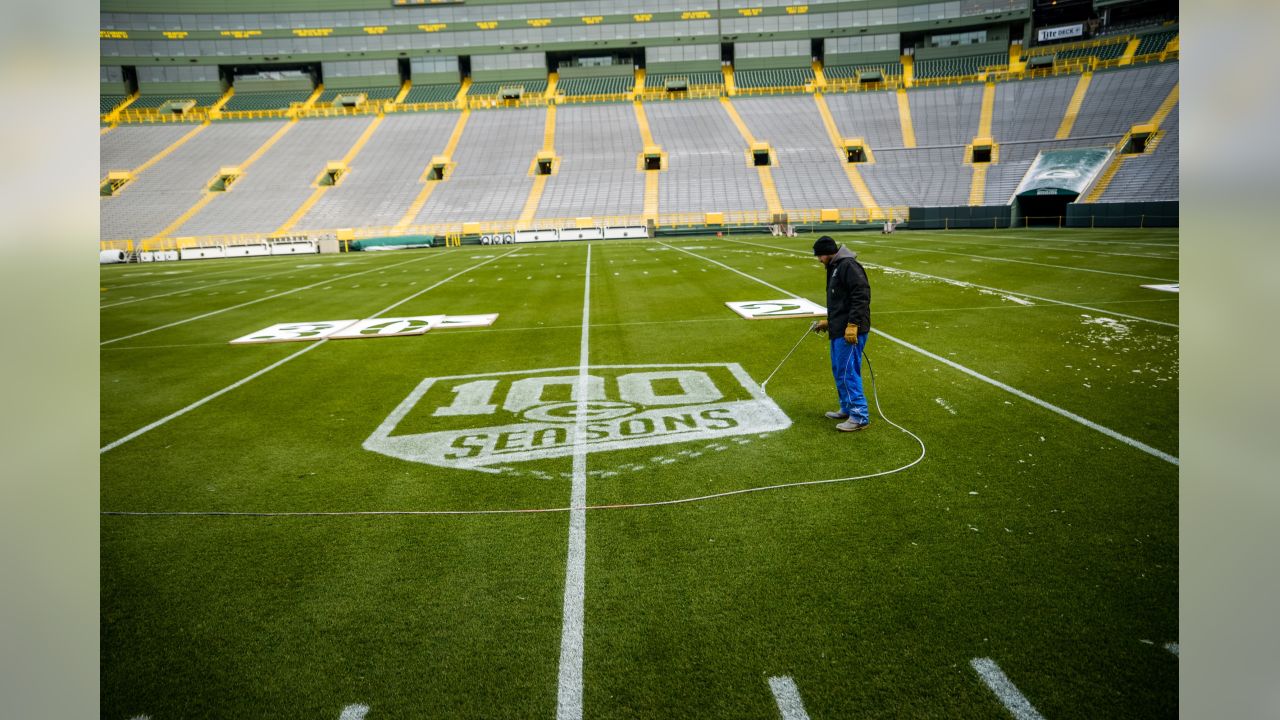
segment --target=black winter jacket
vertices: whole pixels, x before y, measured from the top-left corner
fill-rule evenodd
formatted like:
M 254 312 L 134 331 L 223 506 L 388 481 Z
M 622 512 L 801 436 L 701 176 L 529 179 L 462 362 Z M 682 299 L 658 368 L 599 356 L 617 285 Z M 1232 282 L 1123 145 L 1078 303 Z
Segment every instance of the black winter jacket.
M 827 281 L 828 334 L 831 340 L 843 338 L 847 323 L 857 324 L 859 336 L 868 333 L 871 327 L 871 291 L 865 270 L 856 259 L 856 254 L 845 247 L 841 247 L 826 267 Z

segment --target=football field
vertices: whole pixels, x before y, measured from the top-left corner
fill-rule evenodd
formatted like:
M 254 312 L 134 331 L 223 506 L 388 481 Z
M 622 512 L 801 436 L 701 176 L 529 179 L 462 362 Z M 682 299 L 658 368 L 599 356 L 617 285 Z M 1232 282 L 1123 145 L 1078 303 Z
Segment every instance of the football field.
M 824 272 L 809 250 L 815 236 L 736 235 L 491 246 L 109 266 L 101 269 L 101 685 L 103 718 L 736 718 L 1078 718 L 1175 716 L 1178 696 L 1178 296 L 1179 268 L 1177 230 L 1025 230 L 832 234 L 858 253 L 872 285 L 873 328 L 863 380 L 874 411 L 867 431 L 840 434 L 822 413 L 837 408 L 826 339 L 804 334 L 813 318 L 743 319 L 726 302 L 806 300 L 824 304 Z M 484 327 L 435 327 L 421 335 L 230 344 L 274 325 L 497 313 Z

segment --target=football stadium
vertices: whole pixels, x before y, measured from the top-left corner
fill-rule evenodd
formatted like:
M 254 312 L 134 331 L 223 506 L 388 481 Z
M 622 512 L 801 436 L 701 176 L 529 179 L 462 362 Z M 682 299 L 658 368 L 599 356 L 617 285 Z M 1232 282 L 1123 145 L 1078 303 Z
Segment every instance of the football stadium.
M 100 697 L 102 718 L 557 718 L 1147 718 L 1178 714 L 1179 32 L 1177 3 L 1160 0 L 845 0 L 804 5 L 764 0 L 104 0 L 100 1 Z

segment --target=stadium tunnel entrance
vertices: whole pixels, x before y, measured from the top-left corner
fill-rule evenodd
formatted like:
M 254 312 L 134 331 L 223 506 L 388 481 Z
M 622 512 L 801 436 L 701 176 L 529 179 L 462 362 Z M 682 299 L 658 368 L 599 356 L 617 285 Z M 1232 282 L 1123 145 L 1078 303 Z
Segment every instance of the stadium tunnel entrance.
M 1078 194 L 1067 190 L 1047 190 L 1042 188 L 1032 193 L 1017 196 L 1014 209 L 1015 224 L 1021 224 L 1025 226 L 1048 226 L 1059 227 L 1065 224 L 1067 206 L 1078 198 Z M 1022 223 L 1016 223 L 1019 218 Z

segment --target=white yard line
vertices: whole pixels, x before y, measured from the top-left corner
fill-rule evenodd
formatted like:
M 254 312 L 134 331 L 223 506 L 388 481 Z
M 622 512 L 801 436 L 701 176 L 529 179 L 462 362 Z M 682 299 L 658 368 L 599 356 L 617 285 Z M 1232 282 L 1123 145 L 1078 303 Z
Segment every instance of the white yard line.
M 1041 399 L 938 355 L 900 339 L 889 335 L 877 329 L 871 331 L 884 338 L 1000 389 L 1091 429 L 1174 465 L 1179 466 L 1179 458 L 1159 450 Z M 680 248 L 674 248 L 688 254 L 721 267 L 791 297 L 797 297 L 788 291 L 720 262 Z
M 941 242 L 984 247 L 1028 249 L 1042 252 L 1077 253 L 1116 257 L 1127 257 L 1178 262 L 1178 258 L 1165 255 L 1156 255 L 1099 251 L 1077 248 L 1060 248 L 1032 245 L 1010 244 L 1006 242 L 994 242 L 970 241 L 948 237 L 937 233 L 922 233 L 927 234 L 929 242 Z M 965 237 L 998 238 L 998 236 L 972 234 Z M 916 239 L 914 233 L 910 238 L 904 237 L 899 240 Z M 874 239 L 868 242 L 880 242 Z M 1012 238 L 1017 240 L 1022 238 Z
M 304 348 L 221 389 L 194 402 L 187 406 L 100 448 L 101 455 L 129 441 L 169 422 L 259 377 L 328 342 L 328 338 L 309 343 Z M 379 311 L 371 316 L 375 318 L 407 301 L 448 282 L 457 277 L 503 257 L 511 252 L 486 260 L 456 273 L 410 296 Z
M 794 680 L 790 676 L 768 677 L 769 684 L 776 701 L 782 720 L 810 720 Z
M 1178 328 L 1177 324 L 1127 314 L 1085 305 L 983 285 L 975 283 L 892 266 L 872 263 L 862 263 L 867 267 L 877 268 L 890 271 L 904 273 L 937 280 L 951 284 L 971 287 L 1023 298 L 1086 310 L 1106 315 L 1155 324 L 1167 327 Z M 725 239 L 730 242 L 786 252 L 805 254 L 804 251 L 743 241 Z
M 424 257 L 415 258 L 385 266 L 377 266 L 358 272 L 330 278 L 278 293 L 183 319 L 127 335 L 114 338 L 100 342 L 100 346 L 106 345 L 195 321 L 218 315 L 223 313 L 310 289 L 333 282 L 337 282 L 380 270 L 385 270 L 414 262 L 420 262 L 437 256 L 432 255 Z
M 360 704 L 352 704 L 345 707 L 340 715 L 339 720 L 364 720 L 370 708 L 366 705 Z
M 588 393 L 590 302 L 591 243 L 588 242 L 584 288 L 575 420 L 569 532 L 563 607 L 563 619 L 558 681 L 557 720 L 580 720 L 583 716 L 583 658 L 586 536 L 586 467 L 587 445 L 581 440 L 585 436 Z
M 974 658 L 970 664 L 990 690 L 994 693 L 1009 712 L 1017 720 L 1045 720 L 1036 709 L 1007 677 L 996 663 L 988 658 Z
M 1165 643 L 1164 648 L 1176 657 L 1180 657 L 1180 647 L 1178 643 L 1169 642 L 1171 643 Z
M 878 240 L 873 240 L 874 246 L 909 252 L 919 252 L 950 255 L 980 259 L 997 262 L 1021 264 L 1065 270 L 1139 279 L 1154 280 L 1162 282 L 1178 282 L 1177 278 L 1167 278 L 1101 270 L 1006 258 L 949 251 L 907 247 L 890 245 Z

